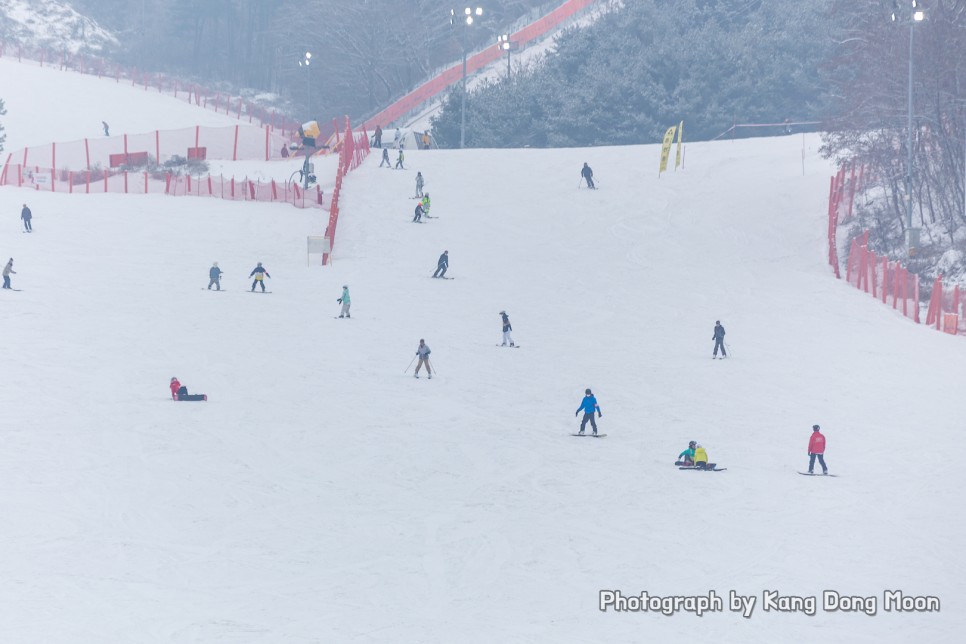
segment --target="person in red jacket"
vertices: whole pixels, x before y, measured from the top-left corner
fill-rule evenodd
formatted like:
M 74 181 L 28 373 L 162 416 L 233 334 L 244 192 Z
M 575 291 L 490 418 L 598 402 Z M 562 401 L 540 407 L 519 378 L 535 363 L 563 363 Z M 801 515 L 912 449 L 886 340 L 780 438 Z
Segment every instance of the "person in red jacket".
M 819 425 L 813 425 L 813 433 L 810 438 L 808 446 L 809 462 L 808 474 L 813 474 L 814 465 L 816 457 L 823 469 L 823 475 L 828 475 L 828 469 L 824 460 L 824 453 L 826 446 L 826 441 L 825 437 L 820 431 Z
M 170 387 L 172 395 L 172 399 L 178 401 L 206 401 L 208 397 L 204 394 L 197 394 L 193 395 L 189 394 L 187 388 L 180 383 L 176 377 L 172 377 L 170 383 Z

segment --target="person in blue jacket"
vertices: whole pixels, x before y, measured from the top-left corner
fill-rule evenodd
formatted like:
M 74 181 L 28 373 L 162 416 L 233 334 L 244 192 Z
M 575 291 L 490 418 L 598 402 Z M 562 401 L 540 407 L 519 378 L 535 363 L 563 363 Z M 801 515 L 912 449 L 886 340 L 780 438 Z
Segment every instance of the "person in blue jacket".
M 601 411 L 596 399 L 592 393 L 591 389 L 585 389 L 585 395 L 579 408 L 575 413 L 575 418 L 583 409 L 584 415 L 580 427 L 579 434 L 583 436 L 586 424 L 589 420 L 593 430 L 593 435 L 597 435 L 598 432 L 594 417 L 595 410 L 599 417 L 603 417 Z
M 713 359 L 717 358 L 719 347 L 722 353 L 722 358 L 726 358 L 727 354 L 725 350 L 724 342 L 725 330 L 720 321 L 716 321 L 713 333 L 713 339 L 715 342 L 713 353 Z
M 214 262 L 212 266 L 209 270 L 209 276 L 210 280 L 207 288 L 210 290 L 213 285 L 216 286 L 216 290 L 220 291 L 220 278 L 223 272 L 218 266 L 218 262 Z

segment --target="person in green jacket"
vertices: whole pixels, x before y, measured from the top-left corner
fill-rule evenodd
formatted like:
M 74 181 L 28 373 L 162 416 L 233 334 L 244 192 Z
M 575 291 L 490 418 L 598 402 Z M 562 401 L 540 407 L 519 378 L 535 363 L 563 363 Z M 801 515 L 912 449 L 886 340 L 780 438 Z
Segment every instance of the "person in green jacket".
M 695 441 L 691 441 L 688 448 L 680 453 L 678 459 L 675 463 L 675 465 L 682 466 L 692 466 L 694 463 L 694 459 L 696 443 Z
M 424 214 L 427 218 L 432 218 L 429 214 L 431 202 L 429 193 L 427 191 L 424 195 L 421 201 L 422 206 Z
M 337 301 L 342 304 L 341 312 L 338 318 L 352 318 L 349 313 L 351 302 L 349 291 L 347 285 L 343 285 L 342 296 Z

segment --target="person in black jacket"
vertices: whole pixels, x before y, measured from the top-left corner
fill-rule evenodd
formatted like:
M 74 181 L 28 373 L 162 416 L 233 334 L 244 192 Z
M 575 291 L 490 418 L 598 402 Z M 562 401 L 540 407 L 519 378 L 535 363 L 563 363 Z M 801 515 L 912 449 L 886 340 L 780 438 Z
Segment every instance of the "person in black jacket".
M 255 291 L 256 285 L 260 285 L 262 292 L 265 292 L 264 278 L 270 276 L 266 269 L 264 269 L 261 262 L 258 262 L 256 268 L 254 268 L 249 277 L 255 277 L 251 289 L 252 293 Z
M 417 203 L 414 213 L 414 217 L 412 221 L 415 223 L 422 223 L 421 219 L 424 213 L 424 211 L 421 203 Z
M 713 333 L 713 339 L 715 343 L 713 354 L 713 359 L 717 357 L 718 350 L 720 347 L 722 354 L 722 358 L 726 358 L 727 354 L 725 350 L 724 343 L 725 330 L 720 321 L 716 321 Z
M 593 179 L 593 172 L 589 165 L 585 162 L 581 171 L 581 176 L 586 180 L 588 188 L 595 189 L 595 185 Z
M 438 262 L 437 268 L 432 277 L 435 278 L 444 278 L 446 271 L 448 267 L 448 250 L 444 250 L 443 254 L 439 257 Z
M 209 271 L 209 275 L 210 279 L 209 284 L 207 288 L 210 290 L 213 284 L 216 286 L 216 290 L 220 291 L 220 276 L 222 275 L 223 271 L 218 267 L 218 263 L 215 261 Z
M 31 226 L 32 215 L 31 211 L 27 205 L 28 204 L 23 204 L 21 215 L 25 228 L 25 232 L 32 232 L 32 224 Z
M 514 343 L 510 334 L 512 327 L 508 316 L 505 311 L 501 311 L 500 313 L 502 320 L 503 341 L 501 346 L 507 346 L 508 341 L 510 347 L 515 347 Z
M 383 131 L 381 125 L 377 125 L 375 130 L 373 147 L 378 148 L 382 148 L 382 137 Z
M 384 163 L 387 168 L 392 169 L 392 165 L 391 161 L 389 157 L 389 153 L 388 148 L 383 148 L 382 158 L 380 164 L 380 169 Z

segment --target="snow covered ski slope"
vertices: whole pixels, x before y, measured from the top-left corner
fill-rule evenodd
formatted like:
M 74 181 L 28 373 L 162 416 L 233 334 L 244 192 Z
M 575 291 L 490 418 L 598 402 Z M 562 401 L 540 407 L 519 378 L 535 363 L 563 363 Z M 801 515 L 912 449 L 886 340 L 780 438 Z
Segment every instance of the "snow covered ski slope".
M 965 474 L 955 464 L 966 342 L 918 327 L 832 279 L 824 261 L 824 201 L 830 169 L 809 137 L 803 178 L 800 137 L 689 145 L 685 170 L 656 179 L 657 146 L 573 150 L 411 151 L 404 171 L 379 169 L 376 154 L 345 180 L 334 266 L 305 267 L 304 236 L 321 231 L 320 214 L 279 205 L 154 196 L 78 196 L 0 189 L 0 259 L 15 258 L 14 292 L 0 291 L 0 490 L 1 641 L 8 642 L 686 642 L 954 642 L 966 624 L 959 505 Z M 720 595 L 725 609 L 703 615 L 599 611 L 600 589 L 632 595 Z M 574 412 L 588 386 L 600 402 L 602 440 L 573 440 Z M 813 423 L 823 427 L 832 478 L 800 476 Z M 877 615 L 822 611 L 821 592 L 878 597 Z M 939 597 L 939 613 L 886 612 L 883 590 Z M 672 464 L 689 440 L 701 442 L 724 473 L 682 472 Z M 762 592 L 819 597 L 817 615 L 764 610 Z M 415 171 L 424 174 L 434 217 L 421 226 L 411 224 Z M 432 349 L 435 378 L 415 380 L 405 369 L 422 337 Z M 250 297 L 248 274 L 259 260 L 270 273 L 271 297 Z M 713 321 L 722 320 L 735 357 L 711 361 Z M 173 375 L 208 402 L 172 403 L 167 384 Z M 758 597 L 750 619 L 728 609 L 728 590 Z M 500 351 L 502 309 L 511 316 L 519 351 Z M 334 320 L 343 283 L 352 289 L 352 320 Z M 451 280 L 429 280 L 441 251 L 449 250 Z M 17 215 L 26 200 L 34 213 L 34 234 L 19 234 Z M 204 291 L 213 260 L 225 271 L 220 295 Z M 599 191 L 576 189 L 584 160 L 594 168 Z

